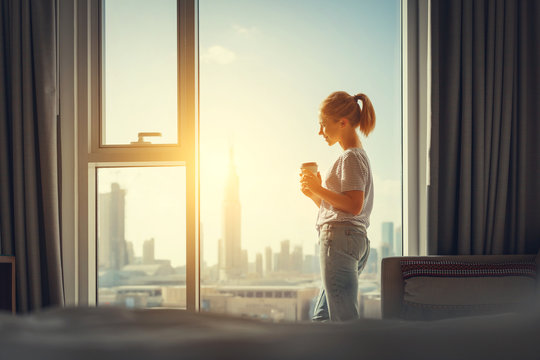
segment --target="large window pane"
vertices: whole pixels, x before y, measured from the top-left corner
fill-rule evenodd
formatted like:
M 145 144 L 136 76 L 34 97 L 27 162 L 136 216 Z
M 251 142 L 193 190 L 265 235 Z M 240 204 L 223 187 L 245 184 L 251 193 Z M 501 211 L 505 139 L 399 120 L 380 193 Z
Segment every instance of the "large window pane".
M 318 106 L 325 97 L 335 90 L 367 94 L 374 103 L 378 124 L 368 139 L 361 138 L 371 162 L 375 187 L 374 205 L 368 235 L 372 246 L 370 258 L 359 282 L 359 297 L 361 316 L 380 317 L 380 263 L 382 257 L 401 254 L 401 40 L 400 27 L 400 1 L 240 1 L 200 0 L 200 128 L 201 148 L 202 304 L 203 311 L 224 312 L 279 321 L 309 320 L 320 284 L 316 226 L 317 210 L 313 203 L 301 194 L 299 187 L 299 167 L 302 162 L 317 161 L 323 176 L 341 152 L 338 144 L 330 149 L 318 134 Z
M 97 203 L 98 237 L 97 241 L 98 257 L 98 302 L 99 306 L 116 305 L 131 307 L 174 307 L 185 308 L 186 302 L 185 286 L 186 244 L 186 175 L 185 168 L 181 166 L 173 167 L 142 167 L 98 168 L 97 173 Z
M 103 0 L 103 30 L 102 47 L 103 51 L 102 74 L 103 85 L 102 90 L 102 143 L 106 145 L 129 144 L 133 143 L 172 144 L 177 143 L 177 23 L 176 0 Z M 161 133 L 161 136 L 148 136 L 139 138 L 138 133 Z

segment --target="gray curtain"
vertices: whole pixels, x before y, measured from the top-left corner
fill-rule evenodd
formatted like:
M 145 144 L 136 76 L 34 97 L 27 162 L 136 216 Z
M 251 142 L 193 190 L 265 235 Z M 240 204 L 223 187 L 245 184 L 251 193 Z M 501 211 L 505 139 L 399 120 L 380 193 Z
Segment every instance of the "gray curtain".
M 540 0 L 432 0 L 432 130 L 431 137 L 428 236 L 429 254 L 509 254 L 538 252 L 540 244 Z
M 35 310 L 48 306 L 63 305 L 63 287 L 61 270 L 58 165 L 58 140 L 56 75 L 55 0 L 1 0 L 0 15 L 0 255 L 16 255 L 17 311 L 24 312 Z

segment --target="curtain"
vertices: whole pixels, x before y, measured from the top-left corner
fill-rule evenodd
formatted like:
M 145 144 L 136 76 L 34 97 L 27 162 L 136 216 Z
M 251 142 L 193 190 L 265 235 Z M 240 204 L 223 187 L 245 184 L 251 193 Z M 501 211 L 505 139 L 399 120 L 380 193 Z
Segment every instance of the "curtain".
M 502 254 L 535 253 L 540 246 L 540 125 L 540 1 L 532 0 L 431 0 L 432 29 L 432 113 L 430 157 L 430 184 L 428 192 L 428 250 L 430 254 Z
M 56 70 L 56 21 L 54 0 L 2 0 L 0 10 L 0 255 L 14 255 L 16 259 L 17 312 L 28 312 L 48 306 L 64 305 L 60 247 L 59 175 Z

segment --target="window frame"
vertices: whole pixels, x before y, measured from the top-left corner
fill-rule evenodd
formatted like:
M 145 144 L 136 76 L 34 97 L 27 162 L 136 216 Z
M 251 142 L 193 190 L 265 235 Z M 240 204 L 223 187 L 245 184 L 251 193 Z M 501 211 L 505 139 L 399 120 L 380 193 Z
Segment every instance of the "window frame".
M 179 146 L 128 147 L 100 146 L 100 139 L 95 137 L 96 116 L 100 115 L 99 94 L 99 72 L 96 67 L 101 54 L 96 54 L 101 35 L 98 31 L 99 0 L 56 0 L 58 25 L 57 39 L 61 148 L 61 227 L 63 272 L 66 305 L 96 305 L 97 295 L 96 268 L 97 261 L 95 245 L 96 219 L 95 175 L 97 167 L 123 165 L 128 166 L 142 166 L 150 164 L 181 164 L 186 166 L 187 215 L 186 244 L 186 282 L 187 310 L 198 311 L 200 299 L 199 230 L 199 195 L 198 34 L 198 0 L 177 0 L 179 16 L 189 19 L 178 27 L 178 32 L 184 36 L 178 46 L 192 49 L 189 58 L 179 67 L 178 75 L 185 86 L 190 87 L 189 95 L 178 102 L 180 118 L 186 120 L 186 130 L 179 126 L 179 132 L 186 135 L 186 142 L 179 136 Z M 402 0 L 402 105 L 403 127 L 402 136 L 403 190 L 403 255 L 427 255 L 427 193 L 429 172 L 430 100 L 430 0 Z M 186 78 L 180 74 L 190 74 Z
M 133 144 L 120 144 L 108 145 L 102 144 L 102 133 L 104 127 L 103 116 L 103 88 L 102 83 L 104 67 L 104 61 L 102 45 L 103 39 L 103 4 L 103 0 L 89 0 L 91 17 L 90 34 L 91 47 L 96 50 L 91 53 L 91 65 L 92 81 L 96 82 L 92 89 L 91 100 L 93 115 L 90 120 L 89 133 L 90 144 L 89 151 L 89 162 L 112 162 L 185 161 L 193 156 L 193 138 L 195 134 L 195 124 L 190 119 L 194 113 L 195 101 L 193 94 L 195 86 L 196 69 L 195 58 L 195 1 L 177 0 L 177 54 L 178 58 L 177 67 L 177 105 L 178 117 L 177 121 L 178 139 L 177 144 L 151 144 L 147 145 Z
M 428 254 L 427 245 L 427 216 L 428 212 L 427 197 L 429 182 L 429 161 L 431 102 L 431 49 L 430 18 L 431 0 L 402 0 L 402 112 L 403 120 L 402 143 L 402 164 L 403 174 L 402 181 L 403 211 L 403 256 L 422 256 Z
M 83 305 L 97 305 L 97 259 L 96 255 L 97 213 L 96 177 L 98 168 L 109 167 L 166 166 L 184 166 L 186 170 L 186 302 L 187 310 L 198 311 L 200 287 L 199 254 L 199 192 L 198 83 L 197 0 L 177 0 L 178 92 L 178 144 L 154 144 L 150 146 L 130 145 L 101 145 L 101 66 L 102 56 L 101 45 L 102 39 L 101 22 L 102 0 L 58 0 L 59 29 L 69 30 L 59 32 L 59 47 L 60 119 L 63 138 L 71 139 L 62 144 L 62 154 L 73 152 L 73 157 L 62 158 L 62 184 L 63 197 L 62 206 L 62 216 L 70 220 L 68 224 L 62 224 L 63 251 L 64 271 L 66 304 Z M 71 29 L 72 37 L 62 35 Z

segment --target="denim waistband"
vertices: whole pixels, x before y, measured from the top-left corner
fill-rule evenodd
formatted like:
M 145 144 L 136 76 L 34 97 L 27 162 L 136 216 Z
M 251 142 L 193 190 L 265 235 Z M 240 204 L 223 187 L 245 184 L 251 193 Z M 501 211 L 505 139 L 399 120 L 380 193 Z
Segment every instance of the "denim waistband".
M 354 228 L 355 230 L 359 230 L 367 234 L 367 232 L 364 226 L 359 225 L 350 223 L 351 222 L 330 222 L 324 224 L 320 226 L 320 230 L 326 230 L 334 228 L 344 229 L 347 228 Z

